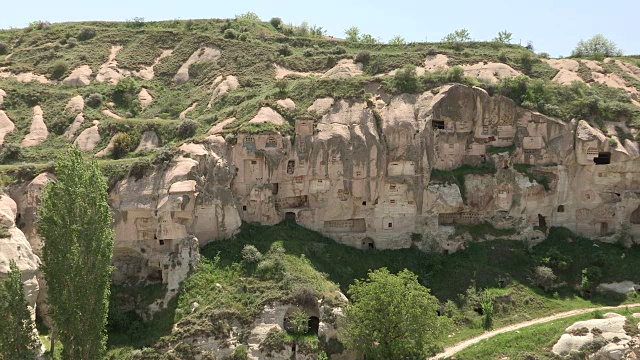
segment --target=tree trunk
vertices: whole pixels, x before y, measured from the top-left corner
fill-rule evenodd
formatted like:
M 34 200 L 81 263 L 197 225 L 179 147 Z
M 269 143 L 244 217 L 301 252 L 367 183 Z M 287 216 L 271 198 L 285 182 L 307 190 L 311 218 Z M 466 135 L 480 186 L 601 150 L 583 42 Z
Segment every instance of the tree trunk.
M 55 328 L 52 324 L 51 328 L 50 341 L 50 359 L 54 359 L 55 345 Z

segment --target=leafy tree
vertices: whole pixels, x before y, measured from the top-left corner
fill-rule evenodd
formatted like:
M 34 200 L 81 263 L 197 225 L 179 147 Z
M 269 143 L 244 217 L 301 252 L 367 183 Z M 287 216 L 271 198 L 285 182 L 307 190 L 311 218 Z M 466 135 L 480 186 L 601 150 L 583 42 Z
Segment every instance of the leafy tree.
M 54 63 L 51 68 L 51 77 L 54 79 L 59 79 L 63 77 L 68 70 L 68 63 L 62 60 L 59 60 Z
M 0 314 L 2 314 L 2 326 L 0 326 L 0 359 L 23 360 L 33 360 L 35 356 L 34 354 L 37 348 L 37 340 L 35 334 L 35 328 L 31 318 L 27 303 L 24 297 L 24 290 L 20 272 L 15 262 L 11 260 L 10 265 L 10 271 L 6 280 L 0 284 Z
M 542 288 L 546 291 L 552 287 L 556 279 L 556 276 L 551 268 L 544 266 L 537 266 L 534 270 L 534 278 L 533 280 L 536 285 Z
M 346 41 L 357 42 L 359 41 L 359 35 L 360 33 L 359 28 L 354 26 L 355 27 L 351 27 L 345 30 L 345 34 L 347 37 Z
M 300 309 L 296 309 L 288 316 L 289 329 L 293 334 L 298 335 L 302 335 L 306 333 L 309 329 L 308 324 L 308 315 L 304 310 Z
M 44 241 L 42 270 L 48 286 L 48 301 L 56 335 L 64 345 L 62 359 L 100 359 L 104 353 L 106 340 L 105 327 L 108 309 L 110 264 L 113 245 L 112 216 L 107 200 L 107 186 L 96 161 L 87 162 L 83 159 L 81 151 L 75 146 L 67 149 L 57 160 L 55 165 L 57 181 L 48 183 L 42 192 L 42 201 L 39 212 L 38 230 Z
M 597 57 L 618 56 L 622 56 L 623 53 L 614 42 L 606 38 L 602 34 L 597 34 L 590 39 L 585 41 L 581 39 L 572 53 L 572 57 Z
M 468 30 L 466 29 L 458 29 L 460 30 L 455 30 L 454 32 L 447 35 L 442 39 L 443 42 L 447 42 L 451 43 L 456 42 L 466 42 L 471 40 L 470 34 Z
M 404 38 L 398 35 L 396 35 L 390 40 L 389 40 L 388 44 L 393 45 L 402 45 L 406 44 L 406 42 Z
M 397 70 L 394 76 L 394 84 L 397 90 L 401 92 L 410 93 L 414 93 L 418 91 L 418 81 L 416 69 L 414 65 L 405 65 L 402 69 Z
M 512 38 L 512 33 L 505 30 L 499 32 L 498 33 L 497 37 L 493 39 L 493 41 L 498 42 L 505 44 L 509 44 L 511 42 Z
M 480 297 L 480 304 L 482 309 L 483 315 L 483 325 L 484 329 L 488 330 L 492 328 L 493 324 L 493 319 L 494 309 L 493 298 L 488 291 L 489 290 L 485 290 Z
M 367 359 L 423 359 L 434 352 L 434 348 L 446 329 L 446 323 L 437 316 L 439 304 L 436 298 L 430 294 L 430 290 L 419 284 L 417 275 L 406 269 L 396 274 L 392 274 L 385 268 L 369 272 L 367 280 L 357 280 L 350 287 L 348 292 L 353 302 L 345 308 L 343 322 L 339 335 L 344 344 L 350 349 L 365 352 Z
M 278 17 L 274 17 L 270 19 L 270 22 L 273 27 L 277 29 L 279 29 L 282 24 L 282 19 Z
M 364 34 L 360 37 L 359 41 L 360 43 L 372 45 L 375 44 L 377 44 L 379 41 L 371 35 L 369 34 Z

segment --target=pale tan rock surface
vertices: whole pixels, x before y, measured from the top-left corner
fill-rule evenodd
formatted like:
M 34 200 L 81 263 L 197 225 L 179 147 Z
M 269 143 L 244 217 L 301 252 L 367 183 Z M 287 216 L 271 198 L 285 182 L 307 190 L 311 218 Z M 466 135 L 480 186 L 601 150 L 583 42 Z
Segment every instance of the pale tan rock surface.
M 198 104 L 198 102 L 194 102 L 187 108 L 179 114 L 179 119 L 182 120 L 186 119 L 188 113 L 195 109 Z
M 333 105 L 334 103 L 334 99 L 329 97 L 326 98 L 316 99 L 312 105 L 307 109 L 310 112 L 314 112 L 319 115 L 325 115 L 330 109 Z
M 33 72 L 22 73 L 14 74 L 9 71 L 5 68 L 0 68 L 0 78 L 13 78 L 20 82 L 25 83 L 30 83 L 34 81 L 43 84 L 48 84 L 52 82 L 43 75 L 34 74 Z
M 318 76 L 322 75 L 322 73 L 302 72 L 290 70 L 280 66 L 279 65 L 274 63 L 273 66 L 274 66 L 275 74 L 275 79 L 282 79 L 289 75 L 297 77 Z
M 70 99 L 67 103 L 64 110 L 68 110 L 75 113 L 79 113 L 83 111 L 85 105 L 83 97 L 81 95 L 77 95 Z
M 140 103 L 142 109 L 146 108 L 147 107 L 153 102 L 153 98 L 152 97 L 149 93 L 146 88 L 142 88 L 138 95 L 138 99 Z
M 239 82 L 237 78 L 233 75 L 229 75 L 223 80 L 222 75 L 216 78 L 212 86 L 212 96 L 206 108 L 211 108 L 216 99 L 228 93 L 228 92 L 236 90 L 239 86 Z
M 113 85 L 117 84 L 122 77 L 130 76 L 130 72 L 126 70 L 119 69 L 118 64 L 116 58 L 119 52 L 122 50 L 123 46 L 119 45 L 115 45 L 111 48 L 109 57 L 107 62 L 101 65 L 96 76 L 96 82 L 107 82 Z
M 479 80 L 487 81 L 490 83 L 497 83 L 501 78 L 508 77 L 515 77 L 521 74 L 506 64 L 498 63 L 487 63 L 479 63 L 471 65 L 462 65 L 466 76 L 473 77 Z
M 160 139 L 154 131 L 146 131 L 142 134 L 140 142 L 134 152 L 145 151 L 152 150 L 156 148 L 160 145 Z
M 321 76 L 327 78 L 339 79 L 340 78 L 348 78 L 357 76 L 362 75 L 363 71 L 363 65 L 360 63 L 356 63 L 350 59 L 340 59 L 334 67 L 330 69 Z
M 230 117 L 232 118 L 225 119 L 214 125 L 208 130 L 207 134 L 212 135 L 218 134 L 223 132 L 225 126 L 226 126 L 234 122 L 237 119 L 234 117 Z
M 15 125 L 3 110 L 0 110 L 0 145 L 4 144 L 4 139 L 6 135 L 10 133 L 15 129 Z
M 584 80 L 575 72 L 563 69 L 561 69 L 554 77 L 552 80 L 553 81 L 560 84 L 564 85 L 568 85 L 575 81 L 581 82 L 584 83 Z
M 617 88 L 627 91 L 629 93 L 638 96 L 638 91 L 635 87 L 629 86 L 626 83 L 620 76 L 614 73 L 603 74 L 594 71 L 592 74 L 593 79 L 597 82 L 605 85 L 610 87 Z
M 0 89 L 0 105 L 2 105 L 7 94 L 6 93 L 4 90 Z
M 152 80 L 155 76 L 154 67 L 159 64 L 162 59 L 169 56 L 173 53 L 173 50 L 163 50 L 159 56 L 155 59 L 153 64 L 149 66 L 138 71 L 133 72 L 134 75 L 141 78 L 145 80 Z
M 83 114 L 78 114 L 75 118 L 73 122 L 65 131 L 64 136 L 69 140 L 73 139 L 76 133 L 81 127 L 84 122 L 85 119 Z
M 579 68 L 579 62 L 575 60 L 571 59 L 542 59 L 542 61 L 546 62 L 549 66 L 557 70 L 563 70 L 571 72 L 577 72 Z
M 81 151 L 88 152 L 92 151 L 97 145 L 100 141 L 100 135 L 98 125 L 93 126 L 88 128 L 82 131 L 79 135 L 74 142 L 79 148 Z
M 249 123 L 270 123 L 276 125 L 282 125 L 285 123 L 285 119 L 278 113 L 270 107 L 262 107 L 259 111 L 256 116 L 249 121 Z
M 195 51 L 179 69 L 175 76 L 172 80 L 178 84 L 186 83 L 189 79 L 189 71 L 188 73 L 189 66 L 198 62 L 207 61 L 211 61 L 217 59 L 221 54 L 220 50 L 216 48 L 203 47 Z
M 49 134 L 48 130 L 44 121 L 44 115 L 42 110 L 40 106 L 35 106 L 33 109 L 33 116 L 31 124 L 30 131 L 21 142 L 21 146 L 26 147 L 33 146 L 37 145 L 46 140 Z
M 114 142 L 118 135 L 123 133 L 119 133 L 111 137 L 111 138 L 105 148 L 97 152 L 94 156 L 97 157 L 103 157 L 109 155 L 110 155 L 114 147 Z
M 122 117 L 121 116 L 116 114 L 110 110 L 108 109 L 103 109 L 102 112 L 105 115 L 112 118 L 117 119 L 122 119 Z
M 281 108 L 290 111 L 294 111 L 296 110 L 296 106 L 293 100 L 289 98 L 285 99 L 277 100 L 276 104 Z
M 82 65 L 71 72 L 69 76 L 62 80 L 63 84 L 76 87 L 86 86 L 90 84 L 90 80 L 91 78 L 92 72 L 91 68 L 87 65 Z

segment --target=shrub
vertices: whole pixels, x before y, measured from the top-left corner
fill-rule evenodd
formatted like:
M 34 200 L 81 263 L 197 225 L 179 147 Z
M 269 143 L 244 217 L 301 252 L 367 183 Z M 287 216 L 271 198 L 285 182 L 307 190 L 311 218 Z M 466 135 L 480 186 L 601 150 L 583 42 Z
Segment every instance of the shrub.
M 330 51 L 332 54 L 337 55 L 341 55 L 346 53 L 347 51 L 344 47 L 340 46 L 334 46 Z
M 35 165 L 33 164 L 21 164 L 16 173 L 18 180 L 23 181 L 29 181 L 33 179 L 37 174 L 37 169 Z
M 273 27 L 277 29 L 281 29 L 280 28 L 282 24 L 282 19 L 278 17 L 274 17 L 272 18 L 271 18 L 269 22 L 270 22 Z
M 254 264 L 260 262 L 262 258 L 262 255 L 255 246 L 251 245 L 245 245 L 241 253 L 244 262 L 245 262 L 249 264 Z
M 131 136 L 125 133 L 119 133 L 114 136 L 113 143 L 112 156 L 115 160 L 125 156 L 132 149 L 133 143 Z
M 71 38 L 67 39 L 67 46 L 68 48 L 72 48 L 76 46 L 77 46 L 77 39 L 73 37 L 69 37 Z
M 0 55 L 4 55 L 8 53 L 8 45 L 6 43 L 2 42 L 0 42 Z
M 141 179 L 144 175 L 146 172 L 152 165 L 151 161 L 148 159 L 142 159 L 140 160 L 136 160 L 131 166 L 129 170 L 129 177 L 133 177 L 137 180 Z
M 97 107 L 101 104 L 103 100 L 103 96 L 101 94 L 97 93 L 93 93 L 88 96 L 85 101 L 86 105 L 92 107 Z
M 285 323 L 288 323 L 289 326 L 285 326 L 287 331 L 297 335 L 302 335 L 308 331 L 308 316 L 304 310 L 296 309 L 285 319 Z
M 466 42 L 471 40 L 469 31 L 466 29 L 461 29 L 457 30 L 452 33 L 446 35 L 442 40 L 444 42 L 452 43 L 459 42 Z
M 504 44 L 508 44 L 511 42 L 512 38 L 512 33 L 511 33 L 506 30 L 499 32 L 496 38 L 493 39 L 493 41 Z
M 283 56 L 290 56 L 292 53 L 292 51 L 288 44 L 282 44 L 278 50 L 278 53 Z
M 278 79 L 280 80 L 277 80 L 275 85 L 278 90 L 279 93 L 281 94 L 285 94 L 287 91 L 288 86 L 288 82 L 287 81 L 283 79 Z
M 0 154 L 0 158 L 2 162 L 6 162 L 8 161 L 17 159 L 20 155 L 21 151 L 21 148 L 18 144 L 14 143 L 5 143 Z
M 112 96 L 113 101 L 117 104 L 122 107 L 127 108 L 131 107 L 134 101 L 137 100 L 137 96 L 139 89 L 139 87 L 135 79 L 131 77 L 126 77 L 128 78 L 121 79 L 115 87 Z
M 96 36 L 96 30 L 93 28 L 88 27 L 84 27 L 78 32 L 77 37 L 77 39 L 81 41 L 85 41 L 91 39 Z
M 520 62 L 522 67 L 525 72 L 526 73 L 530 73 L 532 69 L 533 62 L 533 58 L 529 52 L 525 52 L 521 54 Z
M 229 360 L 247 360 L 248 358 L 248 349 L 246 345 L 238 345 L 234 350 L 233 354 L 228 357 Z
M 226 29 L 223 33 L 223 37 L 226 39 L 236 39 L 238 38 L 240 34 L 237 30 L 231 29 Z
M 594 57 L 598 56 L 602 58 L 612 56 L 622 56 L 623 53 L 614 42 L 606 38 L 602 34 L 597 34 L 590 39 L 585 41 L 581 39 L 572 53 L 571 57 Z
M 556 276 L 551 268 L 544 266 L 537 266 L 534 271 L 534 276 L 533 283 L 547 291 L 552 287 L 556 279 Z
M 464 78 L 464 70 L 461 66 L 457 65 L 448 70 L 447 73 L 447 77 L 448 81 L 453 82 L 461 82 Z
M 242 33 L 238 36 L 238 40 L 243 41 L 247 41 L 248 39 L 248 34 L 246 33 Z
M 313 49 L 309 48 L 308 48 L 304 50 L 303 55 L 306 57 L 310 57 L 314 56 L 315 52 Z
M 358 62 L 364 64 L 362 65 L 367 65 L 369 62 L 371 58 L 370 52 L 368 51 L 362 51 L 358 52 L 355 58 L 355 62 Z
M 191 137 L 195 135 L 198 127 L 198 123 L 197 122 L 193 120 L 188 119 L 183 121 L 178 125 L 177 131 L 177 135 L 181 138 L 183 139 Z
M 54 79 L 59 79 L 63 77 L 68 70 L 68 65 L 65 61 L 61 60 L 59 60 L 54 63 L 51 68 L 51 77 Z
M 501 62 L 506 63 L 508 60 L 506 53 L 503 51 L 501 51 L 498 56 L 498 58 Z
M 480 298 L 480 302 L 483 313 L 483 325 L 484 329 L 488 330 L 492 328 L 493 322 L 493 317 L 494 309 L 493 298 L 486 289 Z
M 418 91 L 418 85 L 416 67 L 412 65 L 407 65 L 395 72 L 393 83 L 396 89 L 401 92 L 410 93 L 414 93 Z
M 542 52 L 538 54 L 538 57 L 542 59 L 549 59 L 550 57 L 550 55 L 549 54 L 545 52 Z

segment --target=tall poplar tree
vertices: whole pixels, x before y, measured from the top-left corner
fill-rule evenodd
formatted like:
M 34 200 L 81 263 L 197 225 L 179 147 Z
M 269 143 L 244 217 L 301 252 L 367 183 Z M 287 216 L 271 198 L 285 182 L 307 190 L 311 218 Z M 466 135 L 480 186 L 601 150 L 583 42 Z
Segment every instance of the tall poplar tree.
M 113 246 L 112 215 L 107 200 L 107 187 L 96 161 L 85 161 L 80 150 L 76 146 L 68 148 L 57 160 L 55 166 L 56 180 L 48 183 L 43 191 L 39 215 L 38 230 L 44 241 L 42 261 L 44 276 L 48 286 L 48 301 L 55 331 L 55 335 L 63 344 L 62 358 L 67 359 L 90 360 L 102 358 L 106 347 L 106 333 L 105 328 L 108 310 L 110 264 Z
M 24 297 L 24 287 L 21 278 L 21 274 L 15 262 L 11 261 L 8 277 L 4 282 L 0 282 L 0 312 L 2 320 L 0 322 L 0 359 L 7 360 L 33 360 L 35 356 L 35 352 L 37 348 L 37 342 L 34 330 L 34 324 L 31 319 L 31 315 L 28 309 L 28 304 Z

